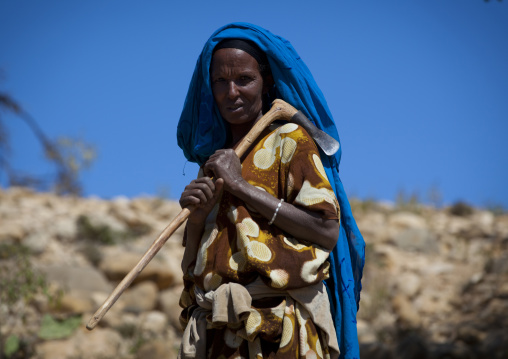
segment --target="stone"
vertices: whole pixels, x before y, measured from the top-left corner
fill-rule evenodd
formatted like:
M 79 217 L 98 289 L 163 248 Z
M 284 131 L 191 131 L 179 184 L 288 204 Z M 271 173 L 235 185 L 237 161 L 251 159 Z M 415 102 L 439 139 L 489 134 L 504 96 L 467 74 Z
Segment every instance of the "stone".
M 168 321 L 167 316 L 163 313 L 159 311 L 149 311 L 151 312 L 144 313 L 141 317 L 141 329 L 145 336 L 152 337 L 156 337 L 164 332 L 167 327 Z
M 482 343 L 480 350 L 480 357 L 484 358 L 503 359 L 508 358 L 508 334 L 505 327 L 497 330 L 493 330 L 487 334 L 485 339 Z
M 483 341 L 485 337 L 485 333 L 481 331 L 472 324 L 465 323 L 458 328 L 457 334 L 457 338 L 465 343 L 474 345 L 479 343 Z
M 64 340 L 47 341 L 40 344 L 35 348 L 39 359 L 73 359 L 78 358 L 83 359 L 114 358 L 118 357 L 119 348 L 122 342 L 121 336 L 115 331 L 110 329 L 97 328 L 90 332 L 85 329 L 78 329 L 72 337 Z
M 179 305 L 180 296 L 183 289 L 183 285 L 178 285 L 163 291 L 159 294 L 159 306 L 169 319 L 169 323 L 175 328 L 179 330 L 181 329 L 179 318 L 182 309 Z
M 438 254 L 439 248 L 436 235 L 428 230 L 420 228 L 409 228 L 401 232 L 393 238 L 395 245 L 399 248 L 408 251 L 418 252 L 428 254 Z
M 0 226 L 0 242 L 5 241 L 20 241 L 26 234 L 26 232 L 23 224 L 16 221 L 8 220 L 2 220 L 2 224 Z
M 470 348 L 459 342 L 453 343 L 434 343 L 429 346 L 429 358 L 442 358 L 465 359 L 473 359 L 477 358 L 476 354 Z
M 107 328 L 97 328 L 92 331 L 89 331 L 84 328 L 80 328 L 72 339 L 75 347 L 75 353 L 80 354 L 81 359 L 113 358 L 119 357 L 120 348 L 123 340 L 119 333 L 114 330 Z
M 29 249 L 32 253 L 36 255 L 40 254 L 44 252 L 49 243 L 50 239 L 47 234 L 48 233 L 42 232 L 34 232 L 23 238 L 22 244 Z
M 373 239 L 378 237 L 376 234 L 383 230 L 386 225 L 386 218 L 384 214 L 375 212 L 366 214 L 357 224 L 362 230 L 362 235 L 371 237 Z
M 410 212 L 400 212 L 392 215 L 388 220 L 388 224 L 391 226 L 398 227 L 404 229 L 410 229 L 408 228 L 417 229 L 422 229 L 427 228 L 424 218 L 420 216 Z
M 143 226 L 147 226 L 152 227 L 150 225 L 153 221 L 153 215 L 142 213 L 144 216 L 140 216 L 131 206 L 128 198 L 124 197 L 118 197 L 114 199 L 113 198 L 111 212 L 116 218 L 125 223 L 131 228 L 139 228 Z
M 69 241 L 76 238 L 78 233 L 76 222 L 76 217 L 66 217 L 60 216 L 54 220 L 51 225 L 52 231 L 59 240 Z
M 124 292 L 121 298 L 120 296 L 119 302 L 121 302 L 124 307 L 124 310 L 130 312 L 135 313 L 139 313 L 145 311 L 149 311 L 154 309 L 157 303 L 158 297 L 158 288 L 154 283 L 150 282 L 142 282 Z
M 360 342 L 360 358 L 365 359 L 393 359 L 394 357 L 392 352 L 388 346 L 382 343 L 377 342 L 375 343 L 366 343 Z
M 36 347 L 37 358 L 44 359 L 53 359 L 57 358 L 62 359 L 68 359 L 75 358 L 75 350 L 74 343 L 69 340 L 54 340 L 50 341 L 46 341 L 39 344 Z
M 396 284 L 397 290 L 406 296 L 406 297 L 411 298 L 415 296 L 419 292 L 421 284 L 421 281 L 418 275 L 410 272 L 403 272 L 400 276 L 396 278 Z
M 407 329 L 410 328 L 418 328 L 421 322 L 420 317 L 411 303 L 405 296 L 398 294 L 392 298 L 392 305 L 396 314 L 397 314 L 398 318 L 401 323 L 401 325 Z
M 358 319 L 357 322 L 357 328 L 358 338 L 361 343 L 373 343 L 377 341 L 377 338 L 375 333 L 371 325 L 364 320 Z
M 0 190 L 0 244 L 22 243 L 29 248 L 28 258 L 35 271 L 45 270 L 50 292 L 59 288 L 64 290 L 58 312 L 43 292 L 36 293 L 28 301 L 20 300 L 12 304 L 0 303 L 0 334 L 5 338 L 8 333 L 18 335 L 35 358 L 166 358 L 175 358 L 181 337 L 179 299 L 182 289 L 182 277 L 180 263 L 184 250 L 181 245 L 183 226 L 167 242 L 134 284 L 125 292 L 91 333 L 83 329 L 86 322 L 112 291 L 114 285 L 131 270 L 162 229 L 180 212 L 179 203 L 158 198 L 141 198 L 132 200 L 122 196 L 111 201 L 96 198 L 62 197 L 20 189 Z M 425 351 L 419 351 L 417 341 L 407 341 L 407 333 L 423 334 L 428 359 L 447 357 L 460 358 L 507 357 L 505 330 L 508 324 L 508 214 L 496 214 L 476 208 L 466 217 L 451 216 L 446 209 L 438 210 L 421 206 L 418 213 L 398 212 L 395 208 L 372 203 L 355 213 L 358 224 L 368 243 L 362 295 L 357 326 L 363 359 L 400 357 L 402 343 L 407 343 L 403 358 L 417 357 Z M 46 314 L 65 317 L 72 313 L 82 313 L 83 326 L 65 340 L 43 341 L 37 338 L 41 315 Z M 109 247 L 78 239 L 76 221 L 80 215 L 89 215 L 112 229 L 140 234 L 126 241 L 118 241 L 127 234 L 121 232 Z M 96 246 L 101 255 L 93 263 L 100 264 L 100 270 L 89 263 L 83 249 L 85 244 Z M 152 233 L 146 233 L 147 228 L 140 228 L 152 224 Z M 0 250 L 0 264 L 7 254 Z
M 493 228 L 494 226 L 494 232 L 497 237 L 503 239 L 508 239 L 508 214 L 504 214 L 504 215 L 497 216 Z
M 116 247 L 104 248 L 103 257 L 99 266 L 102 272 L 111 280 L 115 281 L 123 279 L 139 261 L 143 254 L 139 253 L 129 252 Z M 138 276 L 134 282 L 135 284 L 144 281 L 153 281 L 158 284 L 159 289 L 163 289 L 168 288 L 181 278 L 181 269 L 177 269 L 174 264 L 160 253 L 157 254 L 143 270 Z
M 122 335 L 122 337 L 132 337 L 138 330 L 140 326 L 140 319 L 139 315 L 131 313 L 126 312 L 123 310 L 125 306 L 120 303 L 121 299 L 114 304 L 100 322 L 100 326 L 107 327 L 114 329 Z
M 86 216 L 89 222 L 92 227 L 97 228 L 106 227 L 110 229 L 114 232 L 121 233 L 125 233 L 128 229 L 125 223 L 113 216 L 108 213 L 103 213 L 94 212 L 90 213 L 87 213 Z
M 424 338 L 416 333 L 412 333 L 407 335 L 400 339 L 396 346 L 395 353 L 395 359 L 427 359 L 428 355 L 428 346 Z
M 166 341 L 160 340 L 156 340 L 145 343 L 141 346 L 137 352 L 137 358 L 140 359 L 154 358 L 175 359 L 177 358 L 177 351 L 171 344 Z
M 474 226 L 481 236 L 489 236 L 493 235 L 494 231 L 494 214 L 490 212 L 486 211 L 479 211 L 474 213 L 471 219 L 474 222 Z
M 58 304 L 55 309 L 59 312 L 68 313 L 82 313 L 95 311 L 96 308 L 89 292 L 74 289 L 70 291 L 64 292 L 63 296 L 60 299 Z
M 462 235 L 470 230 L 471 226 L 471 222 L 469 219 L 461 217 L 460 217 L 453 216 L 449 218 L 448 228 L 447 229 L 450 234 Z
M 155 213 L 160 218 L 166 220 L 171 220 L 179 214 L 181 210 L 180 204 L 179 206 L 178 202 L 172 201 L 162 201 L 158 207 L 156 208 Z
M 76 289 L 91 293 L 96 291 L 101 292 L 111 292 L 113 288 L 112 287 L 101 272 L 92 267 L 79 267 L 64 265 L 58 265 L 40 265 L 39 268 L 46 276 L 47 280 L 56 284 L 61 288 L 65 290 L 69 290 Z

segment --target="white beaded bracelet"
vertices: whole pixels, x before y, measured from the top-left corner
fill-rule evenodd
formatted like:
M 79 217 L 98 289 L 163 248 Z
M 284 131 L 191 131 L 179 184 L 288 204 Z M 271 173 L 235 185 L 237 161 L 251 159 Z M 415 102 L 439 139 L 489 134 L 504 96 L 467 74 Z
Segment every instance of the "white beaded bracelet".
M 284 199 L 280 199 L 280 202 L 278 203 L 277 208 L 276 208 L 273 216 L 269 222 L 268 221 L 268 225 L 272 225 L 275 219 Z

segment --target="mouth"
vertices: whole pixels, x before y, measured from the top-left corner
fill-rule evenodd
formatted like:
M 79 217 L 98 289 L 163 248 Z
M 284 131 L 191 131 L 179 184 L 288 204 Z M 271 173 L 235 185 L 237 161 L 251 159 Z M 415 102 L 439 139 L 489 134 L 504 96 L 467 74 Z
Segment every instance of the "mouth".
M 242 104 L 239 104 L 235 105 L 229 106 L 228 105 L 227 110 L 231 112 L 236 112 L 242 109 L 243 107 L 243 105 Z

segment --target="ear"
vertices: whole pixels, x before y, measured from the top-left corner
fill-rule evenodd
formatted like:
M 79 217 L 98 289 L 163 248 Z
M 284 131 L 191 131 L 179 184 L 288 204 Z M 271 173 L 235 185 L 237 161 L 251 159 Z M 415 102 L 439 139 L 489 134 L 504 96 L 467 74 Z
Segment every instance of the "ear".
M 273 77 L 271 73 L 263 77 L 263 95 L 267 94 L 272 87 L 273 87 L 274 83 Z

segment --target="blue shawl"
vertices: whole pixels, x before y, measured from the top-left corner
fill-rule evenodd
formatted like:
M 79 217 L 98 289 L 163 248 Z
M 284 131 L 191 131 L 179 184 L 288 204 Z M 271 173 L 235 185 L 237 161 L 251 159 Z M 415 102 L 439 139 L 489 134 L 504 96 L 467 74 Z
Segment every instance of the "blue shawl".
M 217 43 L 226 38 L 237 38 L 254 41 L 267 55 L 276 88 L 276 97 L 282 99 L 301 111 L 319 128 L 339 141 L 338 133 L 325 99 L 307 67 L 288 41 L 260 27 L 247 23 L 232 23 L 217 30 L 206 43 L 197 61 L 177 129 L 178 144 L 182 149 L 187 159 L 202 165 L 216 150 L 224 147 L 226 139 L 226 130 L 225 125 L 214 102 L 211 88 L 209 71 L 213 50 Z M 330 262 L 330 278 L 325 282 L 329 297 L 342 358 L 359 358 L 359 348 L 356 325 L 356 316 L 360 299 L 361 281 L 365 258 L 365 243 L 353 217 L 348 200 L 339 176 L 339 165 L 341 157 L 341 147 L 334 156 L 327 156 L 321 152 L 321 158 L 331 185 L 340 204 L 341 215 L 339 239 L 329 258 Z

